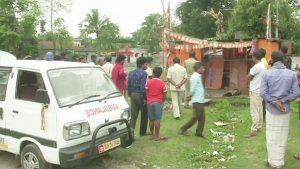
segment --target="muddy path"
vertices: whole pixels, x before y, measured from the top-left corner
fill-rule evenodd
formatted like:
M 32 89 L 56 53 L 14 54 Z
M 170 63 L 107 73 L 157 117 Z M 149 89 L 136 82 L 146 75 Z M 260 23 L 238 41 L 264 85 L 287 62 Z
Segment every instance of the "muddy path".
M 122 162 L 115 160 L 109 155 L 105 156 L 104 157 L 95 159 L 88 163 L 83 164 L 83 165 L 72 168 L 69 169 L 144 169 L 144 167 L 140 166 L 138 166 L 135 162 L 125 163 L 127 162 Z M 0 169 L 20 169 L 19 160 L 16 159 L 14 155 L 9 153 L 0 151 Z M 61 167 L 57 166 L 53 166 L 53 169 L 62 169 Z

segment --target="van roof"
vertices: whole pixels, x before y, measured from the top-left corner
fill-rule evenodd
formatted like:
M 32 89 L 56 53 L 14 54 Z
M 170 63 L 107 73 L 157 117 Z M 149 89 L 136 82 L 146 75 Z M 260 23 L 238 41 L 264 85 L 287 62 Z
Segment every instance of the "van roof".
M 4 64 L 1 64 L 0 66 L 7 67 L 16 67 L 20 68 L 33 69 L 38 70 L 45 71 L 53 69 L 77 67 L 98 67 L 96 66 L 91 64 L 74 62 L 58 61 L 54 61 L 36 60 L 18 60 Z
M 7 52 L 3 51 L 0 50 L 0 65 L 7 64 L 11 62 L 14 62 L 16 59 L 17 58 L 13 55 Z

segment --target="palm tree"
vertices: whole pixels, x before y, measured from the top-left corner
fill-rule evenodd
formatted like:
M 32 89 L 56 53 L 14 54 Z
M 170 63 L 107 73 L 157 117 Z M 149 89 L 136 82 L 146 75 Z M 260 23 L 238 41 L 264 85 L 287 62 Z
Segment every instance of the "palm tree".
M 91 34 L 95 34 L 96 36 L 96 47 L 101 50 L 108 51 L 113 50 L 117 48 L 116 43 L 114 43 L 120 36 L 119 30 L 119 26 L 111 22 L 110 19 L 105 16 L 100 16 L 98 9 L 92 9 L 91 12 L 86 15 L 86 17 L 80 25 L 81 33 L 90 35 Z
M 158 52 L 160 49 L 159 43 L 161 42 L 161 36 L 160 31 L 161 33 L 161 28 L 163 24 L 162 20 L 162 16 L 159 14 L 157 14 L 153 13 L 155 14 L 151 14 L 146 17 L 145 17 L 144 21 L 141 26 L 141 28 L 136 31 L 132 34 L 134 39 L 138 45 L 145 49 L 149 52 L 153 53 L 154 52 Z
M 104 26 L 105 26 L 109 23 L 109 19 L 105 16 L 103 16 L 101 17 L 99 12 L 98 9 L 91 9 L 91 13 L 88 13 L 86 16 L 86 17 L 81 25 L 81 29 L 89 34 L 91 34 L 95 33 L 98 40 L 99 37 L 100 39 L 101 31 L 102 31 Z

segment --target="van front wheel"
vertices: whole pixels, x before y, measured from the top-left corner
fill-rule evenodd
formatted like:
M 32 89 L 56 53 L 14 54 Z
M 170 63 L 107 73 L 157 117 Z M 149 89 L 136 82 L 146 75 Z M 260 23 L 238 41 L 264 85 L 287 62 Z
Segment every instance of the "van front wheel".
M 23 169 L 48 169 L 50 168 L 50 164 L 49 164 L 45 161 L 41 152 L 39 148 L 34 144 L 27 144 L 23 149 L 21 153 L 21 164 Z

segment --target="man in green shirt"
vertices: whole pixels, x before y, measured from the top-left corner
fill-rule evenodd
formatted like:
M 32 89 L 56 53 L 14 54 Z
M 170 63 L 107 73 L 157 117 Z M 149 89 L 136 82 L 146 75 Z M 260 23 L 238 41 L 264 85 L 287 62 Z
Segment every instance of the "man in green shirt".
M 189 100 L 188 100 L 190 89 L 190 78 L 194 72 L 194 67 L 195 63 L 199 62 L 196 60 L 196 56 L 194 52 L 191 52 L 189 55 L 190 58 L 184 61 L 184 67 L 186 68 L 187 74 L 187 80 L 185 94 L 185 108 L 189 108 Z

